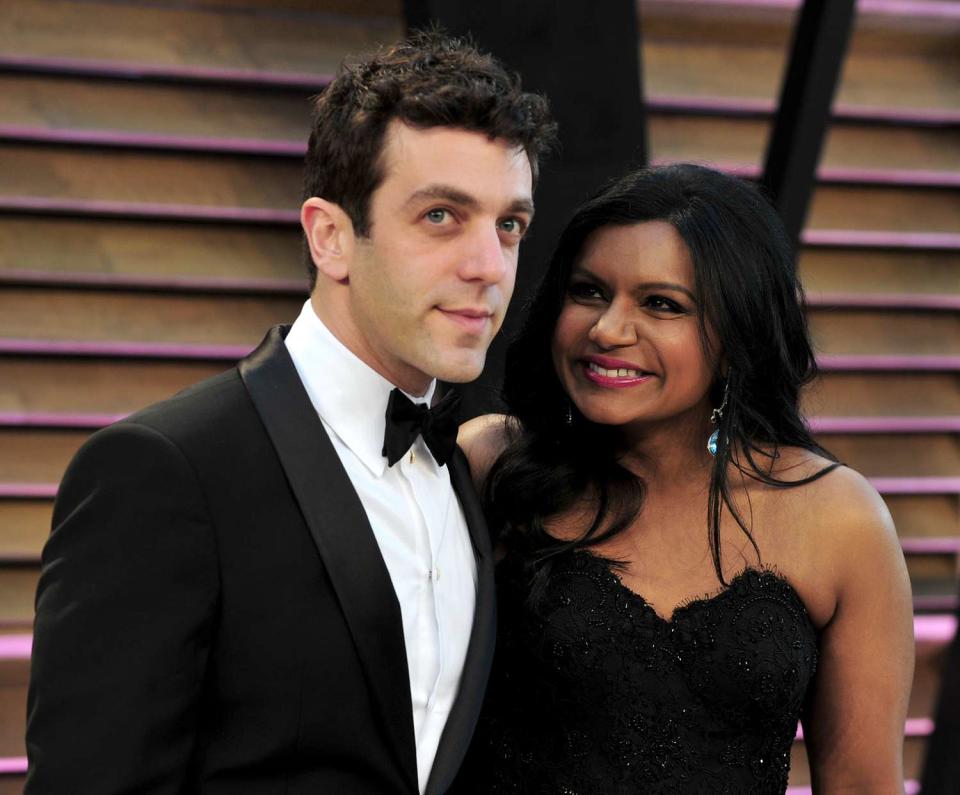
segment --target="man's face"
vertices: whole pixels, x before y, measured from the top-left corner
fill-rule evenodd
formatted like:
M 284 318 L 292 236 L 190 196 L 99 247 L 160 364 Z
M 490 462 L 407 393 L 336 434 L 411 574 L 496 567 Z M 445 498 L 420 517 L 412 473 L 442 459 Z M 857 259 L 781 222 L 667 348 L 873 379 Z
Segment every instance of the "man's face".
M 446 127 L 418 129 L 394 121 L 386 132 L 382 157 L 384 180 L 370 198 L 370 237 L 356 239 L 348 266 L 347 328 L 339 331 L 351 338 L 343 340 L 358 356 L 407 392 L 422 394 L 433 377 L 452 382 L 470 382 L 480 374 L 490 342 L 501 325 L 514 285 L 520 241 L 532 217 L 532 174 L 525 151 L 498 139 L 490 140 L 484 134 Z

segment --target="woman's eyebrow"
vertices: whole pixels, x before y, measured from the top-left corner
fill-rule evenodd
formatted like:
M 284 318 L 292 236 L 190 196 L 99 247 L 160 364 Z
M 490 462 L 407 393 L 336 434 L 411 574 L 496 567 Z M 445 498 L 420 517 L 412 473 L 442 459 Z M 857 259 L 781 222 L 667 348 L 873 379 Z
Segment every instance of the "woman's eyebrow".
M 679 292 L 685 295 L 692 301 L 697 301 L 694 295 L 689 289 L 682 285 L 676 283 L 666 282 L 644 282 L 636 286 L 636 291 L 661 290 L 670 290 Z
M 642 282 L 634 287 L 634 292 L 638 293 L 653 290 L 669 290 L 679 292 L 688 297 L 693 302 L 697 302 L 694 294 L 686 287 L 677 283 L 661 281 L 652 281 L 650 282 Z M 604 287 L 608 286 L 605 280 L 595 274 L 588 268 L 582 265 L 576 265 L 571 271 L 570 278 L 577 277 L 586 278 L 596 282 Z

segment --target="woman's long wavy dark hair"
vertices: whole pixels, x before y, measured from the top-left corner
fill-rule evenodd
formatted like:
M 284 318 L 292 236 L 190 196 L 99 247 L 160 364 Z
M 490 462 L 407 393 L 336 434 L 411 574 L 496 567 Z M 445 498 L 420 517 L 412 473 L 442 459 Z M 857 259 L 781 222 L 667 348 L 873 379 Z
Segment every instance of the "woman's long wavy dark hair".
M 503 398 L 520 431 L 489 471 L 483 497 L 493 526 L 502 528 L 502 540 L 525 554 L 536 572 L 534 590 L 544 582 L 556 553 L 594 546 L 620 533 L 632 523 L 643 505 L 644 483 L 617 462 L 615 429 L 591 423 L 572 406 L 552 365 L 551 344 L 572 268 L 588 237 L 602 227 L 657 221 L 671 223 L 685 243 L 693 264 L 701 343 L 710 354 L 706 328 L 712 328 L 727 367 L 727 378 L 717 375 L 710 394 L 717 407 L 726 389 L 726 405 L 718 425 L 719 445 L 710 476 L 707 523 L 714 566 L 721 584 L 727 585 L 721 564 L 720 519 L 725 505 L 760 556 L 751 531 L 731 501 L 728 479 L 729 464 L 767 484 L 784 487 L 810 482 L 831 467 L 799 480 L 780 480 L 770 472 L 780 446 L 796 446 L 833 458 L 814 441 L 798 409 L 799 390 L 818 373 L 804 316 L 802 289 L 796 277 L 792 248 L 776 212 L 755 186 L 699 165 L 680 164 L 637 170 L 608 186 L 577 209 L 563 232 L 544 279 L 530 307 L 524 328 L 507 352 Z M 545 530 L 546 521 L 586 501 L 597 509 L 579 537 L 561 542 Z

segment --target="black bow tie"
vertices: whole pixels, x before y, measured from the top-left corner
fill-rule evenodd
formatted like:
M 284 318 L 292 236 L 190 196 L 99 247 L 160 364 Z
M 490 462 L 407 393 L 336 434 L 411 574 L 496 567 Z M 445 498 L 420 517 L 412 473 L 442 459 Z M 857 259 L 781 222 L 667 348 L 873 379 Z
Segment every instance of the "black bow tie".
M 427 408 L 425 404 L 414 404 L 400 390 L 395 388 L 390 395 L 386 412 L 386 427 L 382 454 L 387 458 L 389 466 L 393 466 L 411 447 L 418 435 L 422 436 L 426 445 L 439 465 L 445 465 L 452 457 L 456 444 L 460 398 L 453 391 L 449 392 L 432 408 Z

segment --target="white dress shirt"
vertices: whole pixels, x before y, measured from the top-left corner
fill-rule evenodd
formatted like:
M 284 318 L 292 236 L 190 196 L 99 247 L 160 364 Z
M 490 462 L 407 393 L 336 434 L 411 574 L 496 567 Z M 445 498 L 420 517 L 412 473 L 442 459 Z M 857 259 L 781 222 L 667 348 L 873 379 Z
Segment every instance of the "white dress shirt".
M 474 616 L 477 582 L 476 563 L 468 529 L 447 468 L 438 466 L 420 436 L 406 455 L 391 468 L 382 454 L 386 407 L 394 385 L 355 356 L 325 327 L 307 301 L 284 341 L 301 380 L 365 509 L 400 605 L 411 692 L 420 792 L 424 791 L 446 721 L 458 690 Z M 434 381 L 424 397 L 407 396 L 415 402 L 430 402 L 436 386 Z

